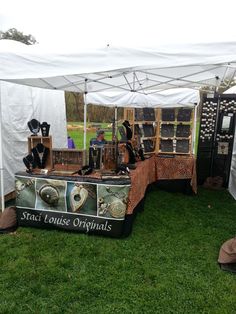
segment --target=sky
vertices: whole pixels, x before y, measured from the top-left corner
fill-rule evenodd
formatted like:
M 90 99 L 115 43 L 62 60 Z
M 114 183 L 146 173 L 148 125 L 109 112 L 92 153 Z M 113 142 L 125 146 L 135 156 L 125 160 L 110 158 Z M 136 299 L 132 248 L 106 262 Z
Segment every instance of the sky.
M 200 0 L 196 1 L 190 0 L 141 0 L 82 0 L 42 0 L 38 1 L 34 0 L 1 0 L 0 13 L 0 30 L 5 31 L 10 28 L 14 27 L 26 34 L 32 34 L 41 46 L 54 47 L 70 46 L 99 47 L 104 47 L 108 44 L 113 46 L 134 47 L 152 47 L 164 44 L 232 41 L 236 41 L 236 0 L 226 0 L 222 1 L 216 0 Z

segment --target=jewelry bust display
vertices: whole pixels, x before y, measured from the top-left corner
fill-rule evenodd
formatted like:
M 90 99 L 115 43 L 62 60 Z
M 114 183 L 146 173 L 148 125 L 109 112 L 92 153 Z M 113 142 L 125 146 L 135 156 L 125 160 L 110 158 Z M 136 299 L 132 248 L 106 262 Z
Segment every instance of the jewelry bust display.
M 50 126 L 47 122 L 44 122 L 40 125 L 42 136 L 45 137 L 49 136 L 49 132 Z
M 33 134 L 30 136 L 37 136 L 37 135 L 40 130 L 40 122 L 38 120 L 34 119 L 31 120 L 27 123 L 30 130 Z
M 27 169 L 26 171 L 29 173 L 31 173 L 33 169 L 34 168 L 36 167 L 34 159 L 35 158 L 31 155 L 33 154 L 31 154 L 27 155 L 27 156 L 23 158 L 23 161 Z
M 42 144 L 43 143 L 38 143 L 32 150 L 32 151 L 37 168 L 44 169 L 46 165 L 47 159 L 49 153 L 49 149 Z

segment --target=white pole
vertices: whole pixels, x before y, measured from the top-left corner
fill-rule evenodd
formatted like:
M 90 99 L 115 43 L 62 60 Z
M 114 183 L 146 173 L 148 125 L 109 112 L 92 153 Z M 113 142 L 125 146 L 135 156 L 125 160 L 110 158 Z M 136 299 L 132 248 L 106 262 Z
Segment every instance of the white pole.
M 116 105 L 115 110 L 115 134 L 116 140 L 118 135 L 117 133 L 118 125 L 118 120 L 117 122 L 118 116 L 118 109 Z
M 87 101 L 86 97 L 87 93 L 87 79 L 85 79 L 85 85 L 84 100 L 84 133 L 83 146 L 84 150 L 86 150 L 86 146 L 87 130 Z
M 197 136 L 196 132 L 197 126 L 196 128 L 197 124 L 197 112 L 199 104 L 197 104 L 194 108 L 194 121 L 192 137 L 193 138 L 192 145 L 192 151 L 195 156 L 195 150 L 196 136 Z
M 2 116 L 1 99 L 1 82 L 0 84 L 0 172 L 1 190 L 1 207 L 2 213 L 5 209 L 4 191 L 4 186 L 3 169 L 3 153 L 2 146 Z
M 87 122 L 86 124 L 87 120 L 86 122 L 87 118 L 87 105 L 85 102 L 84 107 L 84 133 L 83 146 L 84 150 L 86 150 L 86 146 L 87 130 L 86 131 L 87 127 Z M 86 96 L 85 94 L 84 100 L 86 101 Z

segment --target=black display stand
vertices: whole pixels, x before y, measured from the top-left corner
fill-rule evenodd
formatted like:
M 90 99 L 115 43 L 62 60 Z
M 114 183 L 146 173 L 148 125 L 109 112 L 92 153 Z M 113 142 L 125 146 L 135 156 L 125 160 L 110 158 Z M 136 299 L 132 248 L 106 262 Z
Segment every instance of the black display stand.
M 213 177 L 220 176 L 223 180 L 223 187 L 228 187 L 234 138 L 234 134 L 236 117 L 236 97 L 233 95 L 216 95 L 212 98 L 204 97 L 202 106 L 200 124 L 198 147 L 197 166 L 197 172 L 198 184 L 200 185 L 204 183 L 208 177 Z

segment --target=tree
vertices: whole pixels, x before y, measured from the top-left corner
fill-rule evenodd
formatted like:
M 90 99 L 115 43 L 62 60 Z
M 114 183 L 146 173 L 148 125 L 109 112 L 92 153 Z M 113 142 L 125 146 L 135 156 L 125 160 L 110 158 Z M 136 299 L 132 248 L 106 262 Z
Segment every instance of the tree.
M 0 31 L 0 40 L 5 39 L 9 39 L 21 42 L 27 45 L 32 45 L 36 43 L 37 42 L 36 40 L 31 34 L 27 35 L 23 34 L 24 33 L 19 31 L 15 28 L 12 28 L 6 31 L 7 32 Z

